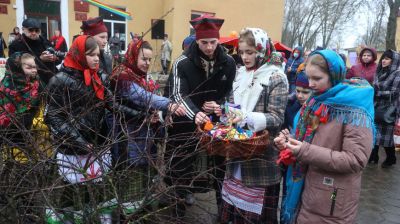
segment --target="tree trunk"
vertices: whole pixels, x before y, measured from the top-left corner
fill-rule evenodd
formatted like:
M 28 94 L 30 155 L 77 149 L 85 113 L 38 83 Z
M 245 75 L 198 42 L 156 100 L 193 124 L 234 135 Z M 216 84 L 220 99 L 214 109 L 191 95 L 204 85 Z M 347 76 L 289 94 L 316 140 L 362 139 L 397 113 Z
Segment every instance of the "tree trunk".
M 386 49 L 391 49 L 396 51 L 396 39 L 397 19 L 397 15 L 399 10 L 400 4 L 400 0 L 388 0 L 388 4 L 390 9 L 390 12 L 388 21 L 387 26 L 386 45 Z

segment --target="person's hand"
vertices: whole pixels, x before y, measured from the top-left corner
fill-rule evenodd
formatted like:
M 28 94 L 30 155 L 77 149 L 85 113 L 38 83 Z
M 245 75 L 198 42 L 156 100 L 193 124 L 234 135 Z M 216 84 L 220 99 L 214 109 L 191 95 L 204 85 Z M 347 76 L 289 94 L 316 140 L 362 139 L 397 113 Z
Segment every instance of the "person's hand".
M 40 56 L 41 61 L 46 62 L 52 62 L 56 60 L 56 56 L 52 54 L 51 54 L 47 51 L 43 51 L 41 55 Z
M 198 125 L 204 124 L 205 122 L 210 121 L 209 117 L 203 112 L 198 112 L 195 117 L 195 124 Z
M 154 112 L 151 116 L 150 119 L 150 123 L 154 124 L 160 121 L 160 118 L 158 112 Z
M 203 104 L 202 108 L 205 112 L 210 114 L 213 113 L 214 113 L 215 109 L 219 108 L 221 106 L 214 101 L 207 101 Z
M 297 155 L 300 150 L 301 147 L 303 143 L 302 142 L 297 140 L 293 138 L 289 138 L 288 142 L 286 144 L 286 148 L 290 150 L 291 150 L 294 155 Z
M 287 72 L 291 72 L 292 68 L 291 70 L 291 67 L 288 67 Z
M 219 117 L 222 116 L 222 111 L 221 107 L 216 107 L 218 108 L 214 109 L 214 113 L 217 114 L 215 115 Z
M 276 146 L 277 146 L 279 150 L 282 150 L 286 148 L 286 138 L 280 134 L 279 136 L 274 139 L 274 142 Z
M 282 150 L 288 147 L 286 145 L 287 143 L 291 137 L 289 132 L 288 129 L 283 129 L 279 134 L 274 140 L 275 145 L 279 148 L 278 149 Z
M 170 105 L 169 103 L 168 110 L 169 112 L 173 113 L 178 116 L 182 116 L 186 115 L 186 109 L 182 104 L 172 103 Z

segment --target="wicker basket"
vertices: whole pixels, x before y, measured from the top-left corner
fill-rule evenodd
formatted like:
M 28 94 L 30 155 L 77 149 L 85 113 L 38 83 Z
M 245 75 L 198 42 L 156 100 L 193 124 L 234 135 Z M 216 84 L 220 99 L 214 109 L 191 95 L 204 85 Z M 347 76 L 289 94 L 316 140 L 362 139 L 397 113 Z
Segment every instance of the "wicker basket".
M 223 156 L 229 158 L 249 158 L 255 156 L 260 155 L 264 153 L 269 143 L 269 135 L 268 131 L 264 130 L 254 138 L 243 140 L 232 140 L 226 141 L 224 140 L 214 139 L 209 135 L 202 130 L 198 129 L 200 136 L 200 140 L 202 147 L 205 147 L 208 154 L 211 155 L 216 155 Z

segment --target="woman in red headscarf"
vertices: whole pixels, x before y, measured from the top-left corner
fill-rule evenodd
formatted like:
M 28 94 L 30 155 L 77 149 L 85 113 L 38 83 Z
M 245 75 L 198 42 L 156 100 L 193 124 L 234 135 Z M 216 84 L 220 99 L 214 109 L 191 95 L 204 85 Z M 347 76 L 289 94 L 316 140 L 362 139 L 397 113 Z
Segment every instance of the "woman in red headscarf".
M 170 99 L 157 95 L 158 85 L 146 75 L 152 58 L 152 49 L 148 41 L 134 40 L 129 44 L 125 57 L 125 62 L 114 69 L 112 76 L 112 85 L 118 99 L 122 100 L 127 106 L 138 109 L 143 112 L 141 118 L 128 118 L 125 116 L 107 117 L 107 121 L 112 130 L 112 133 L 116 134 L 118 139 L 122 138 L 125 139 L 114 144 L 112 150 L 117 169 L 124 172 L 128 172 L 129 179 L 123 178 L 118 178 L 123 184 L 120 197 L 123 200 L 142 200 L 147 188 L 145 178 L 149 167 L 150 161 L 154 156 L 156 151 L 154 143 L 155 136 L 160 134 L 160 129 L 157 128 L 162 116 L 157 112 L 161 111 L 168 116 L 173 113 L 178 116 L 183 116 L 186 112 L 184 107 L 172 102 Z M 124 133 L 130 133 L 125 136 Z
M 76 38 L 71 47 L 58 74 L 51 78 L 48 85 L 48 94 L 45 121 L 49 127 L 54 138 L 54 146 L 57 150 L 58 168 L 59 174 L 63 177 L 65 182 L 71 183 L 72 192 L 79 194 L 82 189 L 90 186 L 94 189 L 100 189 L 100 185 L 95 184 L 102 181 L 103 174 L 108 171 L 111 161 L 111 157 L 109 151 L 104 149 L 105 139 L 107 132 L 106 125 L 104 121 L 105 115 L 105 108 L 111 108 L 109 99 L 112 98 L 107 89 L 106 75 L 98 73 L 100 50 L 95 38 L 83 35 Z M 90 205 L 98 204 L 98 195 L 94 194 L 94 197 L 82 199 L 85 203 L 91 202 Z M 63 207 L 70 206 L 71 199 L 60 200 L 64 203 Z M 93 220 L 85 220 L 85 223 L 92 223 Z M 128 113 L 128 109 L 124 112 Z

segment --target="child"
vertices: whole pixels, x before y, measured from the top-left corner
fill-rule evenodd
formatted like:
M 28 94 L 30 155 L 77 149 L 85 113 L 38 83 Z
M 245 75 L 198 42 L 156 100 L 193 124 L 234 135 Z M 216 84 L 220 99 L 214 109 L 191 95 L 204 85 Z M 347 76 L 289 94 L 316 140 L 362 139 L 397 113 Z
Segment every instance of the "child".
M 304 103 L 310 96 L 312 92 L 311 88 L 309 86 L 308 79 L 304 71 L 301 71 L 301 72 L 297 74 L 296 85 L 295 94 L 293 97 L 289 98 L 287 107 L 285 113 L 285 120 L 284 127 L 290 129 L 288 130 L 292 130 L 294 124 L 293 123 L 296 115 Z
M 42 183 L 39 174 L 34 172 L 41 169 L 32 169 L 32 162 L 36 155 L 32 153 L 35 145 L 32 141 L 33 138 L 31 129 L 34 117 L 38 111 L 40 102 L 39 94 L 43 88 L 39 79 L 35 62 L 33 56 L 27 53 L 16 52 L 8 58 L 6 66 L 6 73 L 4 78 L 0 84 L 0 129 L 4 163 L 5 163 L 1 176 L 4 186 L 11 186 L 4 194 L 7 195 L 9 191 L 14 195 L 18 195 L 29 190 L 38 188 L 37 184 Z M 10 214 L 15 214 L 22 218 L 17 221 L 32 223 L 40 223 L 40 220 L 34 220 L 28 217 L 40 217 L 40 209 L 33 208 L 39 208 L 36 194 L 24 194 L 24 196 L 14 198 L 15 201 L 22 202 L 22 205 L 18 207 L 16 211 L 9 211 L 13 206 L 13 201 L 9 201 L 4 210 L 0 213 L 0 217 L 6 217 Z M 8 212 L 7 216 L 3 216 Z M 33 164 L 37 167 L 37 164 Z

